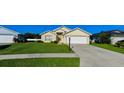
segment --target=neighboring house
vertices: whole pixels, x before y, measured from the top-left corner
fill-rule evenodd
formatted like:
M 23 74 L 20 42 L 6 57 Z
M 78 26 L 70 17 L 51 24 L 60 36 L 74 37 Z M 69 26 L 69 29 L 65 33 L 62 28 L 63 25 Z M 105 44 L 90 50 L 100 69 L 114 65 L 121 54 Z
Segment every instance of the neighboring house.
M 58 41 L 60 43 L 68 44 L 69 42 L 70 39 L 70 43 L 73 44 L 89 44 L 90 40 L 90 35 L 92 35 L 88 32 L 86 32 L 86 31 L 79 28 L 76 28 L 72 30 L 71 29 L 64 26 L 62 26 L 52 31 L 45 32 L 40 34 L 41 36 L 41 40 L 45 42 Z
M 108 34 L 109 36 L 109 38 L 111 42 L 111 44 L 114 44 L 119 41 L 124 40 L 124 31 L 118 30 L 113 30 L 109 31 L 106 31 L 98 33 L 93 35 L 93 40 L 96 40 L 97 43 L 97 41 L 100 42 L 100 37 L 98 37 L 99 34 L 104 33 Z
M 124 40 L 124 32 L 118 32 L 120 33 L 116 33 L 112 34 L 110 40 L 111 38 L 111 44 L 114 44 L 119 41 Z
M 14 38 L 17 38 L 19 33 L 4 27 L 0 26 L 0 43 L 14 43 Z

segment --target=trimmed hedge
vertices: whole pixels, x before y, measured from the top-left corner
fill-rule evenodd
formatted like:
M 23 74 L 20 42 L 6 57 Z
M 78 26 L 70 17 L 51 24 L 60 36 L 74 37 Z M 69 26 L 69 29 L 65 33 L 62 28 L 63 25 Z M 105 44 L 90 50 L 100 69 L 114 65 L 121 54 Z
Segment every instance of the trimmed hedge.
M 124 48 L 124 42 L 118 42 L 113 46 L 120 47 Z

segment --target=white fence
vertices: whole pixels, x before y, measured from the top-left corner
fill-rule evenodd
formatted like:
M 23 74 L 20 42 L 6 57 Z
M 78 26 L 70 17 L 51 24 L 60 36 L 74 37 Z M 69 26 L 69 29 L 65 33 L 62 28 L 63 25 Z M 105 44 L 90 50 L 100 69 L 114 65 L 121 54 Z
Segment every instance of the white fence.
M 26 40 L 31 42 L 34 41 L 41 41 L 41 39 L 28 39 Z

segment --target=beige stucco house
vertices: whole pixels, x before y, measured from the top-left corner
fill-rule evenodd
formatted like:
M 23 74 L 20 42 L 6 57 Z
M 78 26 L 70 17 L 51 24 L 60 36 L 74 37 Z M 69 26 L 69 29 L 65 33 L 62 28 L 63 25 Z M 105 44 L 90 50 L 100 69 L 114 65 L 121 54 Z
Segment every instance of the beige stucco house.
M 70 40 L 71 45 L 72 44 L 89 44 L 90 40 L 90 35 L 92 35 L 88 32 L 86 32 L 86 31 L 79 28 L 76 28 L 72 30 L 71 29 L 64 26 L 62 26 L 52 31 L 48 31 L 48 32 L 41 33 L 41 40 L 45 42 L 58 41 L 60 42 L 58 43 L 61 43 L 68 44 Z

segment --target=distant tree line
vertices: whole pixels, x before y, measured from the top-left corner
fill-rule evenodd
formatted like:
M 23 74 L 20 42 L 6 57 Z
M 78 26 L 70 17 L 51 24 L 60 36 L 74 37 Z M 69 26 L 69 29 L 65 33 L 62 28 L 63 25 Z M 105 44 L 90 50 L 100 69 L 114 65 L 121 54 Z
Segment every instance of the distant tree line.
M 19 33 L 18 38 L 14 38 L 14 41 L 17 42 L 27 42 L 27 39 L 40 39 L 42 37 L 38 34 L 32 33 L 26 33 L 24 34 L 20 34 Z
M 30 33 L 26 33 L 24 34 L 23 34 L 26 39 L 40 39 L 41 38 L 39 34 Z

